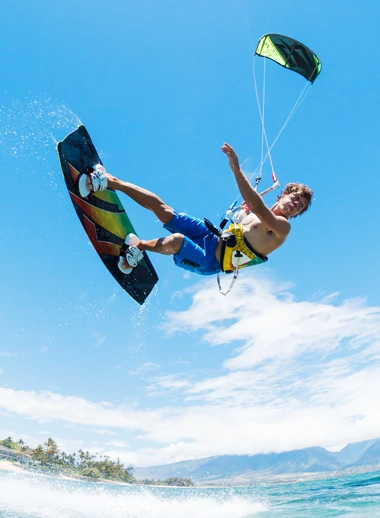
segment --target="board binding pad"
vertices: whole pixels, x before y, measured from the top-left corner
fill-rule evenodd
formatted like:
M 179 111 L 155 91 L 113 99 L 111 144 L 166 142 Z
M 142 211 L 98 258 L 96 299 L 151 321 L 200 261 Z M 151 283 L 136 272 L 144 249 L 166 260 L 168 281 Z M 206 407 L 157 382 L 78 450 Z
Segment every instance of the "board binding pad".
M 140 304 L 143 304 L 157 282 L 158 277 L 146 253 L 143 252 L 144 257 L 133 270 L 130 274 L 123 274 L 118 267 L 121 248 L 124 244 L 126 235 L 130 233 L 137 234 L 116 192 L 110 189 L 99 191 L 84 198 L 80 197 L 77 185 L 79 175 L 87 170 L 91 170 L 94 165 L 102 163 L 89 134 L 84 126 L 80 125 L 76 130 L 67 135 L 65 139 L 58 143 L 57 149 L 65 182 L 71 199 L 77 214 L 88 237 L 106 267 L 123 289 L 127 291 L 130 296 Z

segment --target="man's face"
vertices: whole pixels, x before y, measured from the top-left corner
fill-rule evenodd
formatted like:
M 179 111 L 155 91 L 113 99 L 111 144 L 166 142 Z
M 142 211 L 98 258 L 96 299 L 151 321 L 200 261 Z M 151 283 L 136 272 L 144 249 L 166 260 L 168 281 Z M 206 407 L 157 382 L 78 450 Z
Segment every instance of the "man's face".
M 279 209 L 281 210 L 285 217 L 289 218 L 295 216 L 301 212 L 306 208 L 308 204 L 308 200 L 303 196 L 296 192 L 295 193 L 291 193 L 284 196 L 279 200 L 278 205 Z

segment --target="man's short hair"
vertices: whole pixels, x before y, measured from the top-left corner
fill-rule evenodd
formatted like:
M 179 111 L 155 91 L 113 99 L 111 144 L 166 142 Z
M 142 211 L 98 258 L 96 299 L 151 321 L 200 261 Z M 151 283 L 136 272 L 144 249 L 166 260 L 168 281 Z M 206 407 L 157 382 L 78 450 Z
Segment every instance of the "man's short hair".
M 312 198 L 314 194 L 313 190 L 308 187 L 307 185 L 299 183 L 288 183 L 285 187 L 281 194 L 278 196 L 278 200 L 287 195 L 294 193 L 298 193 L 306 199 L 307 203 L 304 209 L 296 215 L 291 217 L 296 217 L 301 215 L 311 208 Z

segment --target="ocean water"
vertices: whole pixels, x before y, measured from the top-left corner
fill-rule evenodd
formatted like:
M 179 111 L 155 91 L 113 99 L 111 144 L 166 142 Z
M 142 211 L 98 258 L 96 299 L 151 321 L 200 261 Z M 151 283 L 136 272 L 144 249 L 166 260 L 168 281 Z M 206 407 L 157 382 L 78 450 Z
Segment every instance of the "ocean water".
M 0 518 L 187 518 L 204 518 L 297 517 L 338 517 L 345 516 L 359 518 L 368 517 L 373 518 L 380 517 L 380 471 L 350 475 L 343 475 L 317 480 L 299 480 L 294 482 L 262 484 L 248 487 L 208 488 L 183 488 L 149 487 L 101 484 L 89 482 L 73 481 L 50 477 L 0 471 Z

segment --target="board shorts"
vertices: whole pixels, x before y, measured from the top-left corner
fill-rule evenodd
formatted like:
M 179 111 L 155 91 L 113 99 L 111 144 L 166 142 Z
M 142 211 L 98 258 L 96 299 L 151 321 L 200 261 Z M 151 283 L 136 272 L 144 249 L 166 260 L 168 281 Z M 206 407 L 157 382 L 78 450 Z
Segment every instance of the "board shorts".
M 220 268 L 219 263 L 215 256 L 216 250 L 218 243 L 218 237 L 207 228 L 203 220 L 191 216 L 184 213 L 175 211 L 173 218 L 170 222 L 164 225 L 165 229 L 172 233 L 180 233 L 184 235 L 184 239 L 180 249 L 177 254 L 173 255 L 173 259 L 176 265 L 188 271 L 203 275 L 212 275 L 220 272 Z

